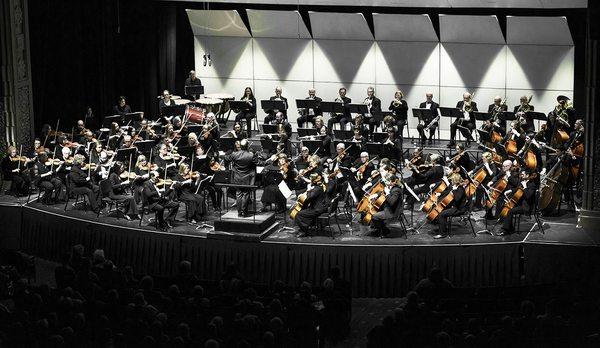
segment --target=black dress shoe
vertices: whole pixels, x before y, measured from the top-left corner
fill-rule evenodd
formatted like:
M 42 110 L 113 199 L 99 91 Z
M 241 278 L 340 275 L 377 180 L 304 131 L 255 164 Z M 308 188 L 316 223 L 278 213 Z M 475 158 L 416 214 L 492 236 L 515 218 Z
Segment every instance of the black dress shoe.
M 428 145 L 432 145 L 433 144 L 433 140 L 432 139 L 428 139 Z
M 451 148 L 455 146 L 457 144 L 453 141 L 450 141 L 446 146 L 446 147 Z

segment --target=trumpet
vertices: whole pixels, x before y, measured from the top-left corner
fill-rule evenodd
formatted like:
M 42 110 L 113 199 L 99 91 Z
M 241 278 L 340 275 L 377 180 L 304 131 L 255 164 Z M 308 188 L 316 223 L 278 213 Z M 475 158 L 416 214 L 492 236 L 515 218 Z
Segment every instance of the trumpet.
M 440 116 L 439 115 L 435 117 L 424 129 L 424 131 L 429 131 L 431 127 L 439 121 Z
M 402 103 L 401 104 L 401 100 L 398 99 L 394 99 L 392 102 L 392 103 L 394 107 L 399 107 Z
M 344 100 L 338 97 L 336 97 L 334 101 L 334 102 L 338 102 L 342 104 L 343 106 L 344 104 Z

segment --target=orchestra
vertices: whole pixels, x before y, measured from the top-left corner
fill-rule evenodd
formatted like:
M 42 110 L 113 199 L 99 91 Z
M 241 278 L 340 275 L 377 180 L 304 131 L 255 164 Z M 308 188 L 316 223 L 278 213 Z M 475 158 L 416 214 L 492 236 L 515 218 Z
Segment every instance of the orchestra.
M 188 113 L 162 115 L 163 107 L 176 105 L 168 89 L 163 92 L 155 118 L 127 122 L 123 119 L 133 111 L 121 95 L 105 128 L 95 129 L 80 120 L 63 132 L 48 125 L 33 143 L 9 147 L 1 162 L 3 180 L 12 182 L 8 194 L 23 197 L 39 189 L 41 204 L 52 205 L 68 199 L 67 194 L 84 195 L 91 211 L 98 212 L 103 208 L 103 196 L 119 202 L 120 214 L 129 219 L 139 219 L 143 209 L 155 212 L 157 228 L 166 230 L 175 225 L 180 202 L 185 204 L 186 220 L 194 225 L 206 218 L 211 209 L 220 213 L 223 200 L 235 195 L 238 216 L 242 218 L 265 212 L 288 213 L 288 200 L 296 201 L 289 211 L 301 237 L 311 235 L 318 216 L 328 210 L 332 200 L 359 214 L 361 223 L 372 227 L 370 235 L 384 237 L 390 235 L 390 224 L 405 212 L 424 212 L 426 221 L 437 225 L 436 238 L 447 237 L 447 218 L 464 213 L 468 209 L 485 212 L 485 219 L 502 221 L 501 235 L 512 233 L 515 228 L 512 217 L 538 208 L 543 215 L 556 214 L 562 202 L 574 207 L 574 188 L 581 184 L 585 138 L 583 123 L 567 96 L 558 96 L 556 106 L 544 117 L 534 113 L 531 96 L 521 96 L 518 104 L 509 110 L 506 98 L 495 96 L 486 113 L 476 133 L 475 113 L 478 109 L 473 94 L 466 92 L 454 108 L 458 116 L 451 119 L 449 149 L 432 147 L 432 140 L 440 123 L 440 106 L 429 92 L 418 108 L 429 110 L 416 126 L 419 146 L 406 144 L 401 134 L 408 125 L 408 104 L 402 91 L 398 90 L 390 102 L 387 115 L 380 119 L 382 101 L 376 97 L 374 87 L 367 87 L 366 112 L 356 112 L 344 86 L 332 102 L 341 104 L 340 112 L 324 112 L 321 108 L 323 101 L 312 87 L 304 99 L 317 101 L 314 108 L 298 109 L 297 127 L 310 131 L 307 136 L 295 136 L 281 87 L 277 87 L 270 101 L 283 101 L 284 110 L 264 110 L 264 123 L 276 125 L 276 134 L 260 134 L 258 142 L 252 134 L 251 120 L 257 116 L 257 101 L 251 88 L 246 87 L 241 98 L 244 108 L 233 110 L 235 117 L 231 126 L 220 124 L 214 109 L 205 109 L 191 102 L 186 108 L 199 107 L 201 118 L 191 121 Z M 261 208 L 254 212 L 250 210 L 253 186 L 261 188 Z M 214 179 L 222 173 L 233 187 L 224 196 Z M 270 140 L 273 147 L 261 149 L 264 138 Z M 105 180 L 111 185 L 109 191 L 100 190 Z M 456 140 L 457 130 L 463 135 L 464 143 Z M 200 80 L 190 74 L 191 85 Z M 542 120 L 537 131 L 533 120 Z

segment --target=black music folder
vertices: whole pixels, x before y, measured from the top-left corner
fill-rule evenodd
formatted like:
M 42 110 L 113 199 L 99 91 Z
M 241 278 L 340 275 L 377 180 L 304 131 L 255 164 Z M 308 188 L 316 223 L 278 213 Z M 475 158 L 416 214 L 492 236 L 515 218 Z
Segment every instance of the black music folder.
M 102 122 L 102 128 L 110 128 L 112 122 L 115 122 L 121 126 L 123 123 L 123 116 L 119 115 L 112 115 L 110 116 L 105 116 Z
M 412 109 L 413 115 L 413 117 L 417 117 L 420 120 L 431 120 L 436 117 L 437 117 L 437 115 L 433 115 L 433 111 L 431 109 L 423 108 L 414 108 Z
M 446 117 L 463 118 L 464 116 L 463 112 L 460 110 L 454 107 L 440 107 L 439 109 L 442 117 Z
M 261 108 L 266 112 L 274 110 L 285 110 L 287 109 L 286 104 L 283 100 L 261 100 Z
M 342 103 L 340 102 L 321 102 L 321 108 L 322 112 L 327 113 L 333 113 L 340 114 L 344 112 L 344 107 Z
M 278 134 L 278 129 L 277 125 L 268 124 L 264 124 L 260 126 L 262 126 L 263 134 Z
M 363 115 L 368 113 L 368 109 L 366 104 L 348 104 L 347 106 L 350 113 L 362 114 Z
M 318 108 L 320 103 L 316 100 L 312 99 L 296 99 L 296 104 L 297 108 L 302 109 L 313 109 Z
M 300 137 L 318 135 L 318 132 L 316 128 L 297 128 L 298 137 Z

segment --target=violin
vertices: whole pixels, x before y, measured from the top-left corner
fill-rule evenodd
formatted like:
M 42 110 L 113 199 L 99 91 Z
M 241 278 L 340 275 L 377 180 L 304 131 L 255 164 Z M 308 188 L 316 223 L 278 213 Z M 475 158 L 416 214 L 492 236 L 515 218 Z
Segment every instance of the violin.
M 51 159 L 45 162 L 44 165 L 49 166 L 53 166 L 51 165 L 57 166 L 63 163 L 65 163 L 64 162 L 57 158 L 53 159 Z
M 150 171 L 154 171 L 158 170 L 158 165 L 156 164 L 149 164 L 145 165 L 139 165 L 138 168 L 143 171 L 149 172 Z
M 93 163 L 88 163 L 83 166 L 82 169 L 85 170 L 96 170 L 98 166 L 97 164 L 92 162 Z
M 200 172 L 196 171 L 190 171 L 190 172 L 184 175 L 184 179 L 196 179 L 200 176 Z
M 224 165 L 219 162 L 218 162 L 213 159 L 209 162 L 209 166 L 212 171 L 222 171 L 226 169 Z
M 135 172 L 123 171 L 119 176 L 121 179 L 126 180 L 135 180 L 138 176 Z
M 15 162 L 21 161 L 22 162 L 27 162 L 31 160 L 25 156 L 20 156 L 16 155 L 18 156 L 10 157 L 10 161 Z

